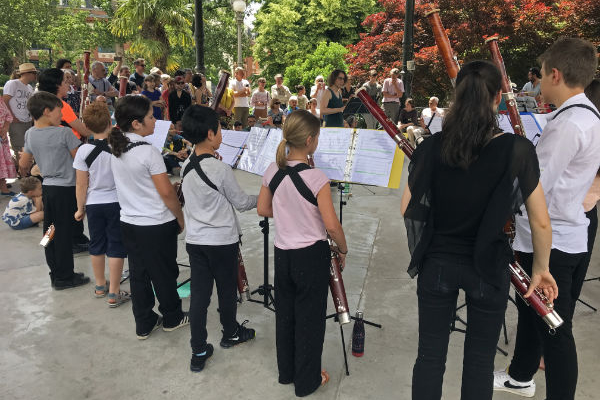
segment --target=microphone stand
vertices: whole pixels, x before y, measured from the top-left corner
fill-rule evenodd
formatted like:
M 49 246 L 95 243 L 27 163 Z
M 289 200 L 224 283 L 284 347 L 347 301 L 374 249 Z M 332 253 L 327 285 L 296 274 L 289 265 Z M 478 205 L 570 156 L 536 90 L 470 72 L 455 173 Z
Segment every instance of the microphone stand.
M 342 222 L 343 210 L 343 206 L 348 204 L 343 199 L 343 192 L 346 186 L 341 182 L 337 182 L 337 188 L 339 191 L 340 196 L 339 211 L 339 215 L 340 225 Z M 349 373 L 344 333 L 342 324 L 340 327 L 340 332 L 341 336 L 343 353 L 344 357 L 345 371 L 347 376 L 349 376 Z M 363 321 L 365 324 L 379 328 L 382 328 L 382 325 L 374 322 L 363 319 Z M 337 313 L 333 313 L 325 317 L 326 320 L 333 318 L 334 322 L 338 322 Z M 355 320 L 356 322 L 356 317 L 350 315 L 351 320 Z M 336 186 L 335 182 L 330 184 L 331 188 L 332 187 Z

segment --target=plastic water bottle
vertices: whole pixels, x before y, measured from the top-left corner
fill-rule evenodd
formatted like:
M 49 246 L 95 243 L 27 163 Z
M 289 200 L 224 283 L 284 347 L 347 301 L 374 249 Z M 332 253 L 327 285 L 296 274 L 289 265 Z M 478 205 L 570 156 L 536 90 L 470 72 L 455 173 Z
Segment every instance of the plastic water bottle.
M 355 323 L 353 328 L 352 341 L 352 355 L 356 357 L 362 357 L 364 354 L 365 328 L 364 330 L 363 313 L 357 310 Z

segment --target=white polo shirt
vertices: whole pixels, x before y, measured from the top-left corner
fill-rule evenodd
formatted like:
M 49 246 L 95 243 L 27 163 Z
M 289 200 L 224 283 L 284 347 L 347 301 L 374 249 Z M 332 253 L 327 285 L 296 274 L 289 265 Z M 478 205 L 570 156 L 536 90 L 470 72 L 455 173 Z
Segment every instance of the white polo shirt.
M 543 188 L 552 226 L 552 248 L 571 254 L 587 252 L 587 228 L 589 221 L 585 215 L 582 203 L 600 166 L 600 120 L 590 110 L 579 107 L 573 107 L 561 113 L 554 120 L 553 118 L 559 111 L 573 104 L 584 104 L 596 109 L 583 93 L 571 97 L 555 111 L 547 115 L 547 122 L 536 148 L 541 173 L 540 180 Z M 516 215 L 516 235 L 513 247 L 516 250 L 529 253 L 533 252 L 530 227 L 524 205 L 522 206 L 523 216 Z
M 118 198 L 114 179 L 111 167 L 111 159 L 114 157 L 109 153 L 103 151 L 99 154 L 89 168 L 85 161 L 89 154 L 94 150 L 96 146 L 92 144 L 84 144 L 78 149 L 72 166 L 77 170 L 89 172 L 89 181 L 87 193 L 86 204 L 105 204 L 118 202 Z
M 164 203 L 157 190 L 151 176 L 166 173 L 166 167 L 159 150 L 151 145 L 140 145 L 123 154 L 119 157 L 111 157 L 111 164 L 118 197 L 121 208 L 121 221 L 129 224 L 145 226 L 162 224 L 172 221 L 175 217 Z M 133 133 L 125 133 L 131 142 L 144 141 L 144 137 Z

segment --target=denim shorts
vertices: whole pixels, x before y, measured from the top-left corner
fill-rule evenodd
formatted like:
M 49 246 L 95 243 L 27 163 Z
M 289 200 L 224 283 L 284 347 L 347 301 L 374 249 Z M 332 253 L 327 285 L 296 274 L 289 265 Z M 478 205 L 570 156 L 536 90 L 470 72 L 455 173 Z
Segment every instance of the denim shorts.
M 35 225 L 32 221 L 30 217 L 30 215 L 26 215 L 20 219 L 18 224 L 14 226 L 11 226 L 11 228 L 17 230 L 21 230 L 29 228 Z

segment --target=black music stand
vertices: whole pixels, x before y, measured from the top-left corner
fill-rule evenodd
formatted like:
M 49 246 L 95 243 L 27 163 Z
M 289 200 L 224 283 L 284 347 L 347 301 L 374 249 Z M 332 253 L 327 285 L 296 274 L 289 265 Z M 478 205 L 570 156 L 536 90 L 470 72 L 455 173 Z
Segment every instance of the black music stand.
M 269 221 L 267 217 L 264 217 L 264 219 L 258 223 L 263 234 L 264 242 L 264 276 L 263 284 L 253 291 L 252 290 L 251 295 L 257 293 L 264 298 L 261 300 L 256 300 L 251 298 L 247 301 L 251 302 L 263 304 L 264 308 L 268 309 L 275 312 L 273 293 L 275 292 L 274 286 L 269 283 Z
M 358 121 L 364 122 L 364 126 L 360 126 L 362 128 L 366 127 L 366 122 L 361 114 L 370 114 L 369 110 L 367 109 L 359 98 L 355 97 L 350 99 L 347 104 L 344 110 L 343 114 L 344 120 L 347 115 L 354 115 L 357 121 L 357 128 L 358 126 Z
M 578 298 L 577 301 L 581 303 L 587 307 L 593 310 L 593 312 L 597 312 L 597 308 L 594 307 L 588 303 Z M 598 277 L 584 279 L 583 283 L 597 280 L 600 281 L 600 276 Z
M 343 182 L 338 182 L 337 184 L 332 182 L 330 185 L 333 187 L 337 186 L 340 196 L 339 211 L 339 215 L 340 225 L 342 222 L 343 210 L 343 206 L 347 204 L 347 202 L 343 200 L 343 193 L 345 186 Z M 349 371 L 348 367 L 347 356 L 343 326 L 344 325 L 340 325 L 340 331 L 342 342 L 342 347 L 343 351 L 346 374 L 349 377 Z M 365 324 L 379 328 L 382 328 L 382 325 L 363 319 L 364 324 Z M 338 317 L 336 313 L 325 316 L 325 320 L 333 318 L 335 322 L 339 322 Z M 350 315 L 351 320 L 355 320 L 356 322 L 356 317 Z

